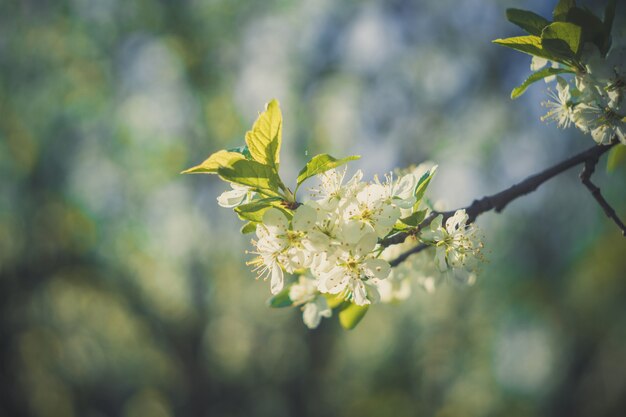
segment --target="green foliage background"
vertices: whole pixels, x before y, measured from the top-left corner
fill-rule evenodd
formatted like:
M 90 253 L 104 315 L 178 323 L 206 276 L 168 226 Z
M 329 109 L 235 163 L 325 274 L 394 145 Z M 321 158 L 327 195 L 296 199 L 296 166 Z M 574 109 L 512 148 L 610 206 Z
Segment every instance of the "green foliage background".
M 568 172 L 498 214 L 479 219 L 490 254 L 477 286 L 464 290 L 448 284 L 431 296 L 418 289 L 409 301 L 399 306 L 375 306 L 355 331 L 343 332 L 335 321 L 308 332 L 296 310 L 267 310 L 268 283 L 255 282 L 243 255 L 249 237 L 239 236 L 236 217 L 214 202 L 224 185 L 214 177 L 178 175 L 216 150 L 242 145 L 245 132 L 268 99 L 280 99 L 285 120 L 281 170 L 284 178 L 296 178 L 299 167 L 315 153 L 364 156 L 351 164 L 370 175 L 431 158 L 441 165 L 430 190 L 452 208 L 505 187 L 593 143 L 589 137 L 539 124 L 544 89 L 540 82 L 516 102 L 509 101 L 509 91 L 527 77 L 529 58 L 493 45 L 490 40 L 519 34 L 504 18 L 507 7 L 526 8 L 549 17 L 552 4 L 517 0 L 269 1 L 51 1 L 7 0 L 0 3 L 0 416 L 382 416 L 578 416 L 620 415 L 626 404 L 626 242 L 578 182 L 576 172 Z M 607 177 L 600 168 L 596 179 L 623 218 L 626 214 L 625 173 L 623 167 Z M 614 27 L 625 28 L 623 6 Z

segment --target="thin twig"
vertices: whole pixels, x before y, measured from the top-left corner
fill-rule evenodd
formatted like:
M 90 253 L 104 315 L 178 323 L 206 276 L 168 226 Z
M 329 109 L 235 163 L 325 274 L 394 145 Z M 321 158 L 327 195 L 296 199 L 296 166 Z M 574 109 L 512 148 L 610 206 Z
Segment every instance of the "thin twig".
M 552 178 L 569 169 L 585 162 L 585 169 L 590 162 L 594 168 L 599 158 L 619 142 L 614 139 L 611 143 L 604 145 L 596 145 L 545 170 L 533 175 L 518 183 L 498 193 L 475 200 L 468 206 L 464 208 L 469 218 L 469 222 L 474 222 L 479 215 L 492 210 L 500 213 L 509 203 L 518 198 L 534 191 L 541 185 Z M 388 246 L 401 243 L 409 236 L 414 235 L 429 225 L 436 216 L 443 215 L 443 222 L 461 208 L 444 212 L 434 212 L 429 216 L 412 231 L 402 232 L 380 241 L 381 246 Z M 616 222 L 626 237 L 626 228 L 617 216 L 612 208 L 601 195 L 599 189 L 588 179 L 582 181 L 590 190 L 607 215 Z M 390 262 L 391 266 L 396 266 L 405 260 L 411 255 L 420 252 L 429 246 L 424 244 L 420 244 L 406 251 Z M 593 168 L 588 176 L 593 172 Z M 597 188 L 597 192 L 592 190 Z
M 580 175 L 581 181 L 590 192 L 595 199 L 602 208 L 607 216 L 608 217 L 615 222 L 622 232 L 623 236 L 626 236 L 626 226 L 617 215 L 613 207 L 602 196 L 600 188 L 595 185 L 591 180 L 591 176 L 594 172 L 598 161 L 598 157 L 585 161 L 583 169 Z

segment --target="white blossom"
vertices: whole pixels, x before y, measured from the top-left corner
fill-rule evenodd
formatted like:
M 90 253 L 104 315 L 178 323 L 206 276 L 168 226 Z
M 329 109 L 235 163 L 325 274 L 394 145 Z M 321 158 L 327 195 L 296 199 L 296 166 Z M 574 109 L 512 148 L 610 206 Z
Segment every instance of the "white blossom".
M 319 324 L 322 317 L 331 317 L 332 311 L 328 305 L 326 298 L 318 293 L 316 280 L 308 278 L 304 276 L 300 276 L 299 281 L 291 286 L 289 292 L 289 297 L 292 301 L 294 306 L 302 306 L 303 316 L 303 322 L 310 328 L 316 328 Z
M 229 208 L 233 208 L 248 202 L 251 198 L 253 194 L 249 187 L 242 185 L 234 183 L 230 183 L 232 190 L 225 191 L 217 198 L 218 204 L 222 207 Z

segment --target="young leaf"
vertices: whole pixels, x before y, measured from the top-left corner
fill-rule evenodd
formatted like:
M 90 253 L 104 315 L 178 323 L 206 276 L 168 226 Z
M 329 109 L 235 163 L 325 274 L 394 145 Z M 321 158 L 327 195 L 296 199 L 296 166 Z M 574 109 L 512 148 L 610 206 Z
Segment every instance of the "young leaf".
M 544 27 L 550 24 L 549 21 L 541 16 L 530 11 L 511 8 L 506 10 L 506 14 L 507 18 L 511 23 L 515 24 L 527 32 L 532 35 L 540 36 Z
M 229 166 L 218 168 L 217 172 L 221 178 L 227 181 L 245 185 L 254 189 L 269 191 L 272 195 L 279 196 L 278 187 L 280 180 L 274 169 L 255 161 L 243 159 L 240 159 Z
M 574 59 L 578 54 L 580 50 L 582 32 L 581 27 L 569 22 L 555 22 L 545 27 L 541 36 L 541 44 L 543 49 L 554 55 L 567 59 Z
M 607 31 L 603 22 L 596 16 L 588 10 L 574 7 L 569 10 L 567 17 L 567 21 L 581 27 L 582 31 L 582 35 L 581 43 L 590 42 L 596 45 L 603 55 L 607 54 L 610 44 L 610 30 Z
M 543 48 L 540 36 L 529 35 L 527 36 L 522 36 L 503 39 L 497 39 L 491 42 L 534 56 L 536 56 L 550 60 L 560 62 L 559 58 Z
M 366 314 L 369 308 L 369 305 L 360 306 L 355 304 L 350 303 L 350 304 L 339 312 L 339 321 L 341 325 L 344 329 L 349 330 L 354 329 Z
M 211 155 L 204 161 L 198 165 L 181 172 L 183 174 L 199 173 L 216 174 L 219 168 L 229 167 L 230 166 L 237 161 L 245 158 L 242 154 L 235 152 L 221 150 Z
M 298 186 L 307 179 L 311 177 L 337 167 L 342 165 L 352 160 L 356 160 L 360 158 L 360 156 L 350 156 L 341 159 L 337 159 L 327 154 L 321 154 L 313 157 L 299 173 L 297 180 L 297 184 Z
M 256 231 L 257 225 L 259 223 L 253 222 L 247 222 L 240 230 L 242 234 L 245 234 L 253 233 Z
M 234 208 L 234 210 L 242 220 L 247 220 L 253 222 L 258 223 L 262 222 L 263 215 L 275 202 L 280 200 L 280 198 L 275 197 L 273 198 L 268 198 L 254 201 L 250 203 L 240 205 Z
M 549 76 L 565 73 L 571 73 L 575 72 L 569 69 L 553 68 L 549 67 L 538 71 L 532 74 L 519 86 L 514 89 L 511 94 L 511 98 L 515 99 L 522 95 L 531 84 L 535 82 L 543 79 Z
M 626 145 L 618 145 L 609 151 L 607 162 L 607 172 L 612 173 L 618 166 L 626 164 Z
M 246 133 L 245 140 L 250 153 L 253 159 L 259 163 L 273 167 L 277 171 L 279 163 L 279 156 L 282 138 L 282 116 L 278 101 L 273 98 L 266 106 L 266 110 L 259 115 L 251 130 Z
M 422 176 L 419 180 L 415 192 L 416 202 L 414 206 L 415 210 L 418 207 L 424 195 L 427 188 L 435 173 L 438 167 L 435 165 L 426 172 Z
M 290 287 L 287 287 L 272 297 L 267 301 L 268 306 L 274 308 L 280 308 L 289 307 L 293 305 L 293 301 L 289 297 Z
M 424 219 L 426 215 L 427 211 L 428 210 L 419 210 L 404 218 L 400 219 L 400 221 L 408 226 L 410 226 L 414 227 L 421 223 Z
M 559 0 L 558 4 L 555 7 L 553 11 L 553 17 L 555 21 L 565 21 L 567 16 L 568 11 L 572 8 L 576 6 L 575 0 Z

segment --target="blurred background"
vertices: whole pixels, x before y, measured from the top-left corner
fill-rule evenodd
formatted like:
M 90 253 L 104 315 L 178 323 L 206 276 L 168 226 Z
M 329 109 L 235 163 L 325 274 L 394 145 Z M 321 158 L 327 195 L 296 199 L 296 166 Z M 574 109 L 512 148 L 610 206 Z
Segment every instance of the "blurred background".
M 256 280 L 245 264 L 250 236 L 238 235 L 240 224 L 231 211 L 219 208 L 214 199 L 227 187 L 214 176 L 182 176 L 178 173 L 219 149 L 238 146 L 266 101 L 279 98 L 285 115 L 282 175 L 290 179 L 311 155 L 324 152 L 339 157 L 357 153 L 367 176 L 431 159 L 440 165 L 430 196 L 452 208 L 469 204 L 474 198 L 500 190 L 592 144 L 591 137 L 540 123 L 546 91 L 540 83 L 515 102 L 509 99 L 510 90 L 529 74 L 529 57 L 489 43 L 492 39 L 522 34 L 503 17 L 507 7 L 525 8 L 549 16 L 554 2 L 510 0 L 311 0 L 297 1 L 159 0 L 4 0 L 0 2 L 0 416 L 83 417 L 186 416 L 621 416 L 626 404 L 626 241 L 579 182 L 577 168 L 552 180 L 535 193 L 511 204 L 503 213 L 480 217 L 489 259 L 476 285 L 468 289 L 445 285 L 432 295 L 418 288 L 405 304 L 375 306 L 354 331 L 342 331 L 335 320 L 325 320 L 315 332 L 305 329 L 298 309 L 266 309 L 270 285 Z M 626 169 L 606 175 L 604 157 L 594 178 L 623 219 L 626 215 Z

